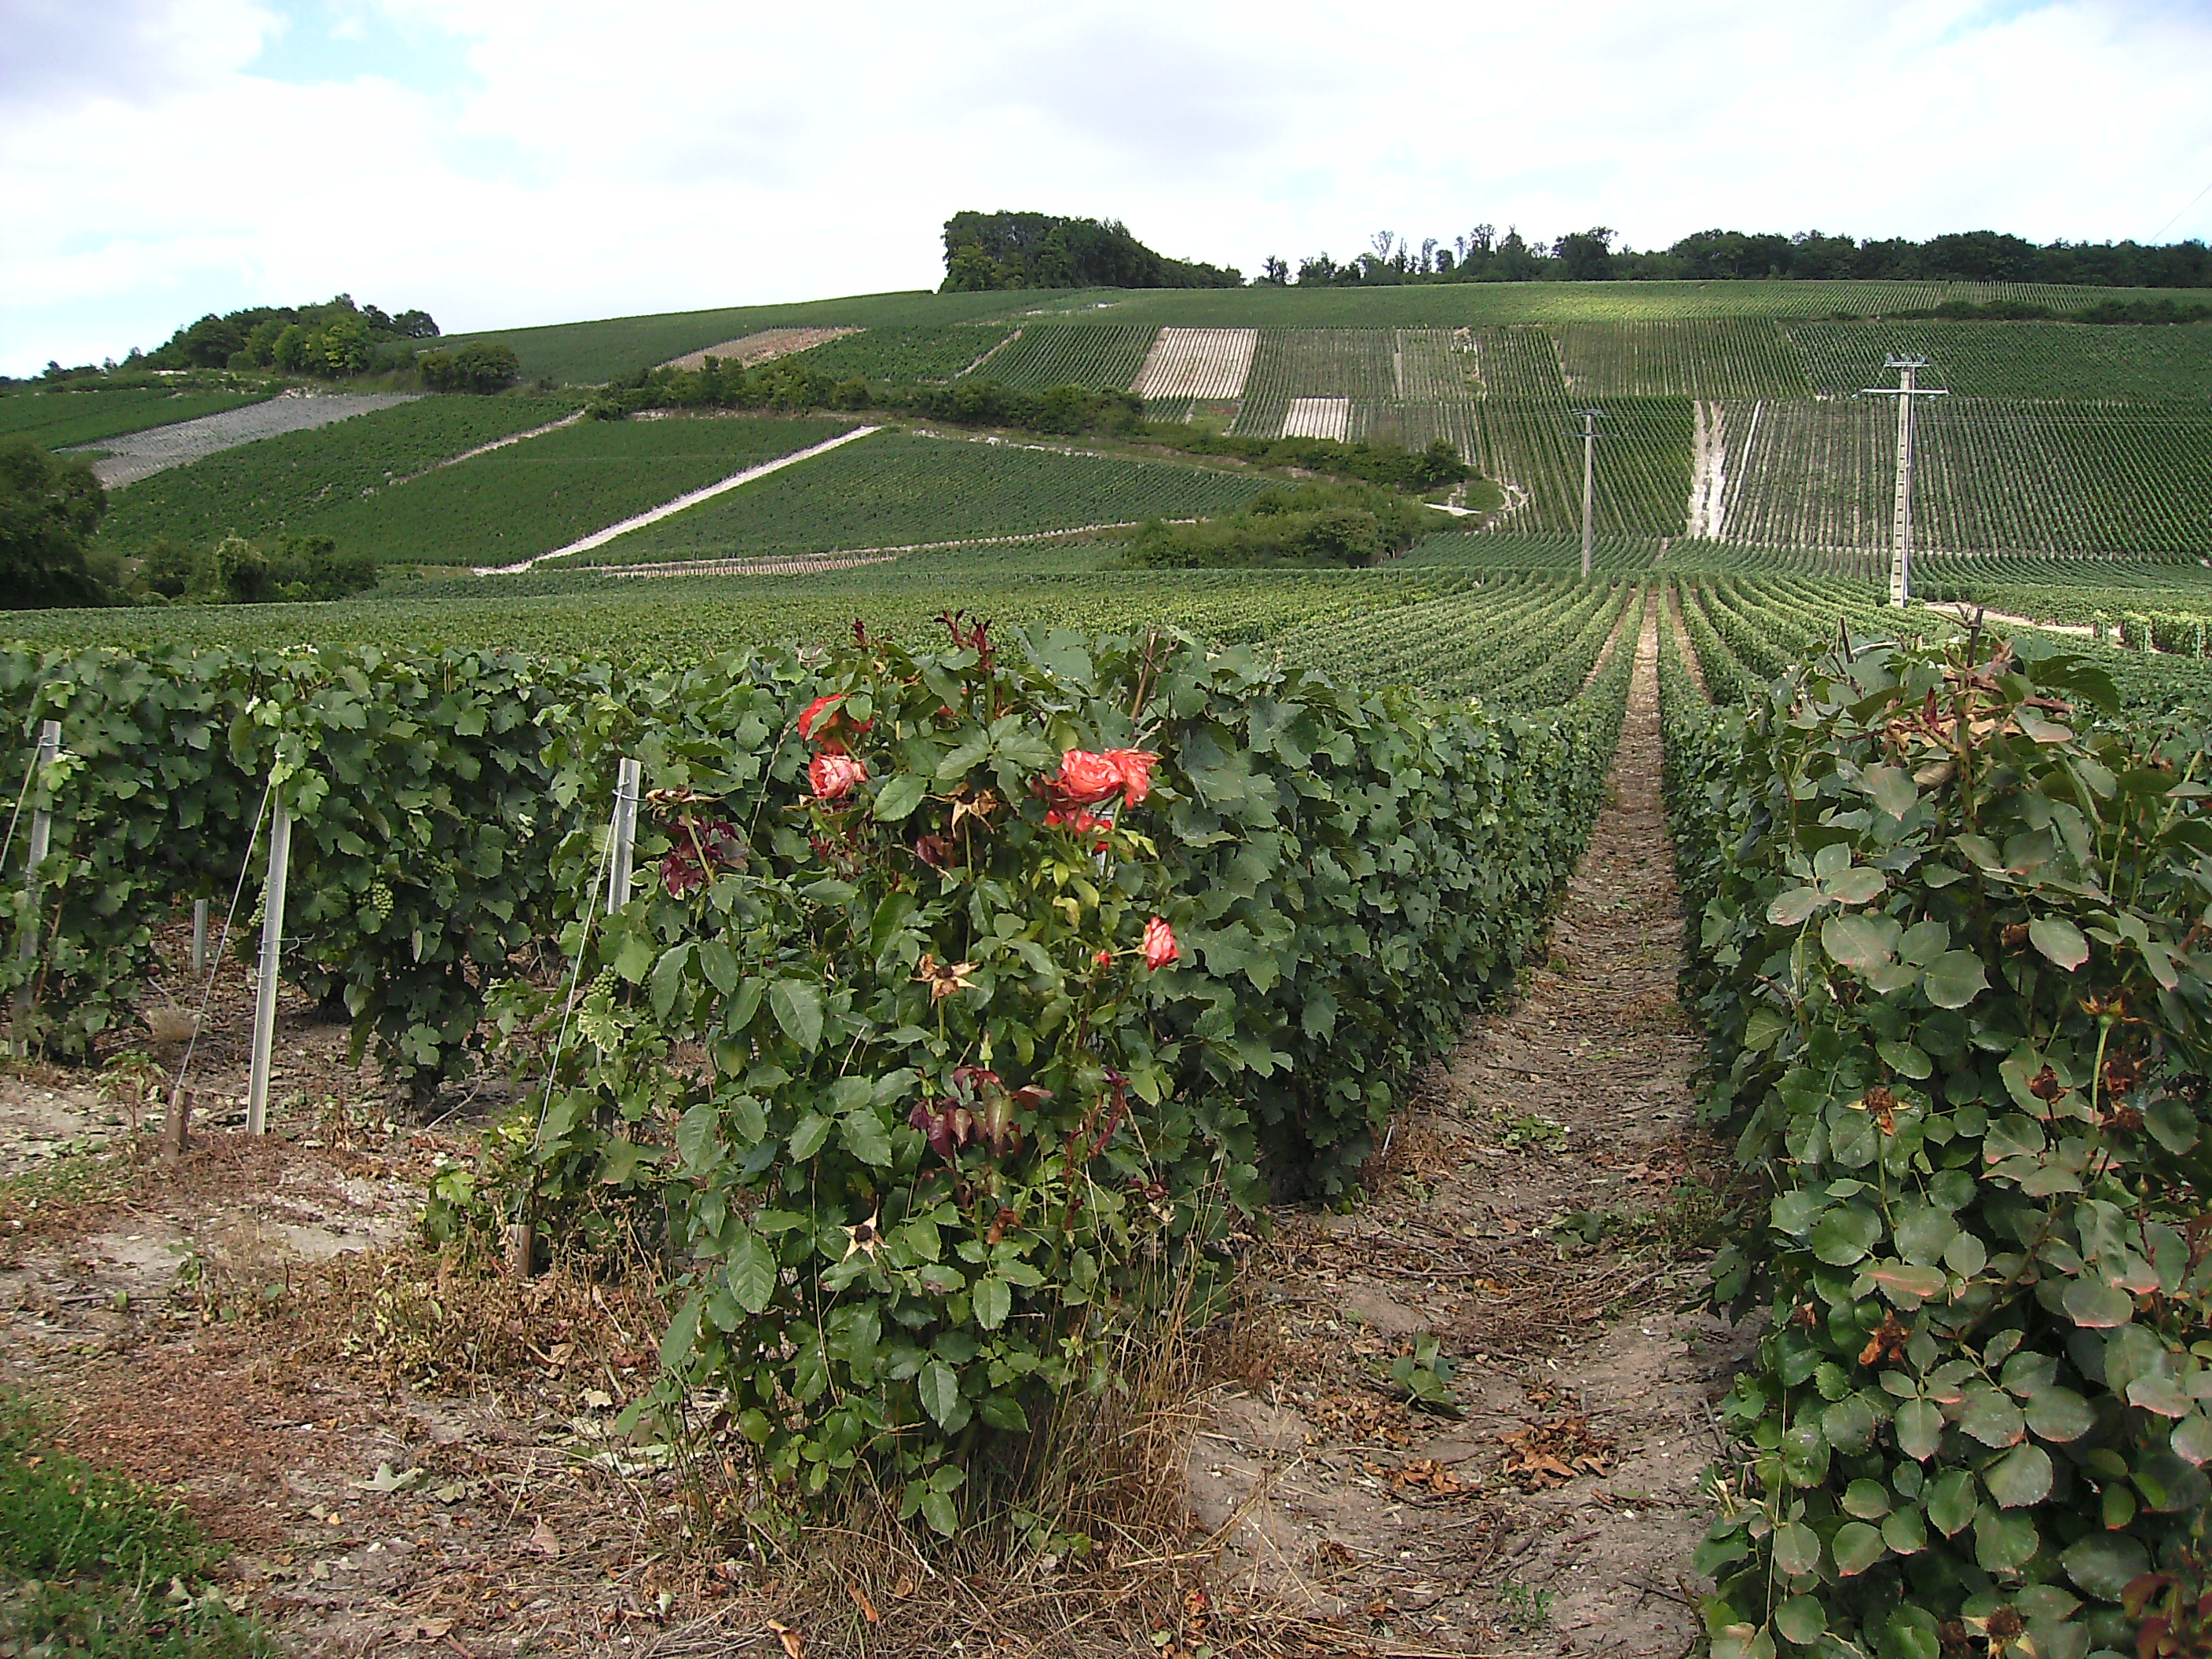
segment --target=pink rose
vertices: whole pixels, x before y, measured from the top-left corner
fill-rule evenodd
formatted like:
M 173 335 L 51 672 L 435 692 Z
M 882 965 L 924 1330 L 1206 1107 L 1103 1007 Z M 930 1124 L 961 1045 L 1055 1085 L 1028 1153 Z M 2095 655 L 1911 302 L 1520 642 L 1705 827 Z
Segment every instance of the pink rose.
M 1176 961 L 1180 955 L 1179 945 L 1170 927 L 1164 919 L 1154 917 L 1149 921 L 1144 931 L 1142 946 L 1147 967 L 1155 971 Z

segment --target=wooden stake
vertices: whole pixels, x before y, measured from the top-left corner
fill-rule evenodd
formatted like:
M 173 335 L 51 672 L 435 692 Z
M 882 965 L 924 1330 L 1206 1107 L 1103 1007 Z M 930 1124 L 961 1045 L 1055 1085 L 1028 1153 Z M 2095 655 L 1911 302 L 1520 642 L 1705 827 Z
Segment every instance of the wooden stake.
M 530 1223 L 514 1223 L 506 1229 L 507 1270 L 510 1277 L 519 1279 L 527 1279 L 534 1275 L 535 1229 Z
M 191 961 L 196 982 L 204 979 L 206 969 L 207 934 L 209 917 L 209 900 L 203 898 L 194 902 Z
M 641 762 L 624 757 L 618 762 L 618 779 L 611 829 L 613 842 L 607 901 L 610 912 L 621 908 L 630 896 L 636 823 L 641 781 Z
M 182 1158 L 187 1149 L 190 1120 L 193 1101 L 193 1094 L 179 1086 L 172 1091 L 163 1130 L 163 1149 L 166 1157 L 173 1161 Z

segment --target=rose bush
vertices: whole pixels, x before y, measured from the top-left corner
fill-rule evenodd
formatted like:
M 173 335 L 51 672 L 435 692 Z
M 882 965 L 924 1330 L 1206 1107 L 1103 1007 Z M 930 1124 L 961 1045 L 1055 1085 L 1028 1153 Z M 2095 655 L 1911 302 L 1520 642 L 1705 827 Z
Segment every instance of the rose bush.
M 641 852 L 682 861 L 583 941 L 578 1047 L 565 1056 L 519 1178 L 556 1230 L 585 1193 L 644 1194 L 662 1210 L 690 1287 L 664 1346 L 671 1407 L 711 1384 L 773 1478 L 817 1492 L 864 1464 L 940 1528 L 955 1525 L 963 1486 L 1072 1390 L 1108 1386 L 1112 1339 L 1166 1275 L 1203 1271 L 1227 1202 L 1264 1197 L 1261 1168 L 1340 1178 L 1476 995 L 1509 969 L 1586 835 L 1625 692 L 1629 653 L 1582 707 L 1504 721 L 1398 693 L 1367 696 L 1176 640 L 1007 641 L 955 618 L 955 645 L 932 654 L 863 644 L 807 662 L 767 653 L 698 665 L 667 684 L 563 710 L 553 754 L 578 789 L 603 788 L 613 753 L 639 754 L 666 811 L 641 830 Z M 736 827 L 743 849 L 702 885 L 698 824 Z M 824 791 L 814 774 L 827 753 L 863 768 L 849 791 Z M 568 854 L 580 883 L 595 842 L 579 835 Z

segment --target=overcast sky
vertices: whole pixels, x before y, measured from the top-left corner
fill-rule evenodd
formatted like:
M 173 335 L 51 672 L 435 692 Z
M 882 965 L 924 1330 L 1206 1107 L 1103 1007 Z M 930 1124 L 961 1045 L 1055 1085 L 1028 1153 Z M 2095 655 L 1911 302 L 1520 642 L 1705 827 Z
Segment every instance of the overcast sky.
M 0 373 L 120 355 L 205 312 L 350 294 L 392 310 L 422 306 L 451 331 L 935 285 L 946 215 L 1000 206 L 1119 217 L 1161 252 L 1255 269 L 1265 254 L 1355 253 L 1380 229 L 1446 240 L 1484 220 L 1544 237 L 1601 222 L 1645 247 L 1708 227 L 1884 235 L 1991 227 L 2041 240 L 2212 236 L 2212 3 L 1584 0 L 1583 4 L 1158 3 L 770 5 L 722 0 L 0 0 Z

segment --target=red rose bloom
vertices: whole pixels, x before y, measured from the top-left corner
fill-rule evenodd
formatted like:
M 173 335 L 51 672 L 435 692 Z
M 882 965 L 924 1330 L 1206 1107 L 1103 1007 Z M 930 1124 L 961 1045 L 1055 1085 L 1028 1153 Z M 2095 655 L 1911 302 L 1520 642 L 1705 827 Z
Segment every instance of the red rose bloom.
M 825 751 L 816 754 L 810 762 L 808 771 L 810 782 L 816 797 L 826 802 L 842 799 L 869 775 L 863 761 L 842 752 Z
M 1107 751 L 1103 758 L 1114 766 L 1121 781 L 1126 802 L 1132 806 L 1140 805 L 1148 795 L 1150 772 L 1158 756 L 1150 751 L 1123 749 Z
M 800 714 L 796 728 L 803 740 L 819 743 L 830 752 L 842 752 L 844 747 L 836 730 L 841 725 L 857 734 L 870 730 L 873 722 L 854 720 L 842 712 L 842 707 L 849 694 L 837 693 L 817 697 Z
M 1142 946 L 1148 969 L 1157 970 L 1176 961 L 1180 955 L 1179 945 L 1170 927 L 1164 919 L 1154 917 L 1149 921 L 1144 931 Z
M 1064 805 L 1085 806 L 1102 802 L 1123 788 L 1123 770 L 1107 756 L 1080 750 L 1065 751 L 1060 772 L 1050 783 L 1055 799 Z

